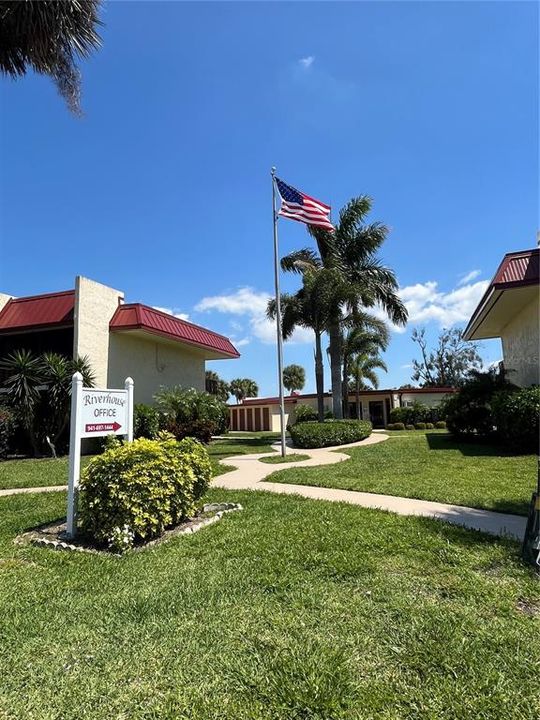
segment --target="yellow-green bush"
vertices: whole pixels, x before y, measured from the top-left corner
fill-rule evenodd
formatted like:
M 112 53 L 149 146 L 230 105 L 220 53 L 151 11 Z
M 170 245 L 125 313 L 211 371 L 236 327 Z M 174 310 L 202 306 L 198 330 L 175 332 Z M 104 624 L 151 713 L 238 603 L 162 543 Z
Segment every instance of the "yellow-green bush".
M 112 448 L 92 459 L 85 469 L 81 481 L 81 508 L 80 517 L 82 529 L 93 537 L 99 543 L 108 544 L 112 549 L 119 550 L 127 549 L 132 543 L 158 537 L 167 527 L 195 514 L 198 503 L 208 486 L 211 475 L 211 466 L 207 451 L 199 442 L 190 438 L 178 442 L 171 435 L 161 434 L 157 440 L 141 439 Z

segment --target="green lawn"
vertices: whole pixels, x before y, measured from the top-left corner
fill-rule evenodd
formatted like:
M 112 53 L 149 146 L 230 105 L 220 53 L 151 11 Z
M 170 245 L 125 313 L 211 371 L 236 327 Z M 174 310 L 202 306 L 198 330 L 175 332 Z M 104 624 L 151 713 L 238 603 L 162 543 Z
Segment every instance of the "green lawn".
M 259 433 L 255 434 L 246 434 L 242 437 L 238 437 L 232 436 L 226 439 L 212 441 L 208 447 L 213 469 L 214 476 L 236 469 L 232 466 L 220 465 L 219 460 L 227 460 L 228 457 L 239 455 L 259 453 L 268 453 L 274 451 L 271 445 L 272 438 L 269 433 Z
M 0 489 L 30 487 L 37 487 L 63 485 L 67 484 L 68 478 L 68 457 L 64 457 L 56 459 L 31 459 L 0 461 Z M 81 468 L 89 461 L 90 457 L 82 457 Z
M 209 499 L 242 502 L 244 509 L 193 535 L 174 539 L 147 552 L 117 558 L 59 552 L 13 544 L 13 536 L 27 528 L 63 515 L 65 492 L 0 498 L 0 717 L 9 720 L 369 720 L 537 720 L 540 714 L 538 679 L 540 663 L 540 590 L 538 579 L 517 560 L 518 545 L 427 519 L 400 517 L 368 509 L 259 492 L 236 493 L 213 490 Z
M 296 462 L 306 460 L 310 458 L 310 456 L 305 454 L 293 453 L 288 453 L 285 457 L 276 454 L 276 456 L 272 457 L 268 457 L 260 458 L 260 462 L 271 464 L 280 464 L 285 463 Z
M 67 484 L 68 472 L 68 457 L 55 459 L 31 459 L 0 461 L 0 489 L 30 487 L 37 487 L 61 485 Z M 211 459 L 214 476 L 234 469 L 233 467 L 220 465 L 218 461 L 229 456 L 251 453 L 273 452 L 268 434 L 253 434 L 248 437 L 213 441 L 208 447 Z M 82 468 L 89 461 L 90 457 L 82 457 Z
M 293 468 L 280 471 L 270 477 L 270 481 L 336 488 L 418 498 L 518 514 L 526 514 L 536 480 L 537 458 L 532 455 L 512 455 L 499 446 L 476 442 L 458 442 L 447 433 L 411 431 L 403 434 L 391 434 L 389 439 L 379 444 L 345 451 L 352 459 L 335 465 L 316 468 Z

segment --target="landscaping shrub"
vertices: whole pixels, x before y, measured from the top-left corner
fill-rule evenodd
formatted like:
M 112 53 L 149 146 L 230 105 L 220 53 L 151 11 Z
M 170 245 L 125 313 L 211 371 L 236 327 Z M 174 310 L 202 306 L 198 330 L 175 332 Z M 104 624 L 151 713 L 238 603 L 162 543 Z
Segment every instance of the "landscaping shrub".
M 192 388 L 186 389 L 179 386 L 168 388 L 163 388 L 154 396 L 160 413 L 160 422 L 161 428 L 172 433 L 178 440 L 187 437 L 193 437 L 207 444 L 213 435 L 218 435 L 227 431 L 229 416 L 229 411 L 226 404 L 216 396 L 205 392 L 200 392 Z
M 155 407 L 144 404 L 136 404 L 134 408 L 134 438 L 140 438 L 155 439 L 160 429 L 160 419 L 159 412 Z
M 388 423 L 385 429 L 388 430 L 394 430 L 394 423 Z
M 415 430 L 415 426 L 412 424 L 407 424 L 405 427 L 406 430 Z
M 426 428 L 426 423 L 422 422 L 419 422 L 415 424 L 415 428 L 418 430 L 425 430 Z
M 304 422 L 293 425 L 289 430 L 295 447 L 302 448 L 312 448 L 336 446 L 363 440 L 371 434 L 372 426 L 369 421 L 349 420 L 330 420 L 323 423 L 313 422 Z
M 446 421 L 437 421 L 435 424 L 435 428 L 438 429 L 446 429 L 447 426 Z
M 80 517 L 82 529 L 93 537 L 99 544 L 106 544 L 115 551 L 121 551 L 130 547 L 133 543 L 159 536 L 167 527 L 193 515 L 200 499 L 206 490 L 211 476 L 211 466 L 207 451 L 201 444 L 192 439 L 177 441 L 169 434 L 161 434 L 156 440 L 141 438 L 131 443 L 120 444 L 93 458 L 84 470 L 81 481 L 81 504 Z
M 458 393 L 446 398 L 443 402 L 443 408 L 448 428 L 451 433 L 459 437 L 476 436 L 487 437 L 495 433 L 495 420 L 492 409 L 492 401 L 497 393 L 503 391 L 507 393 L 512 391 L 516 388 L 500 377 L 491 372 L 483 373 L 475 372 L 469 381 L 463 385 Z
M 433 423 L 429 422 L 427 423 L 426 424 L 426 429 L 430 429 L 428 430 L 434 429 L 435 425 Z
M 515 391 L 502 391 L 495 394 L 492 401 L 493 417 L 499 435 L 506 444 L 516 449 L 534 452 L 538 451 L 540 404 L 540 388 L 537 386 Z
M 13 411 L 9 408 L 0 406 L 0 459 L 5 459 L 10 451 L 12 438 L 15 430 L 15 417 Z
M 415 424 L 423 422 L 429 422 L 434 423 L 440 419 L 443 412 L 442 410 L 443 406 L 430 407 L 415 401 L 412 406 L 393 408 L 390 412 L 390 420 L 392 423 L 401 422 L 405 424 Z
M 387 424 L 386 429 L 389 430 L 393 431 L 398 430 L 402 430 L 406 429 L 404 423 L 400 422 L 395 422 L 397 423 L 391 423 Z
M 318 418 L 317 410 L 309 405 L 297 405 L 295 413 L 296 419 L 296 423 L 301 423 L 305 422 L 316 421 Z

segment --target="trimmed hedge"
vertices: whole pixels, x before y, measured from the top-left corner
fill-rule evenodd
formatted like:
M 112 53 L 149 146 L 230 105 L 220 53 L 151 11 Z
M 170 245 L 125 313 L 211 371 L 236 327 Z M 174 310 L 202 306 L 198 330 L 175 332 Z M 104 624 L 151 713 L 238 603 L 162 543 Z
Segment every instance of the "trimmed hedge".
M 426 428 L 426 423 L 422 422 L 419 422 L 415 424 L 415 428 L 418 430 L 425 430 Z
M 295 412 L 295 422 L 300 423 L 314 421 L 318 420 L 317 410 L 309 405 L 297 405 Z
M 400 422 L 395 422 L 397 423 L 391 423 L 387 424 L 386 429 L 389 430 L 393 431 L 398 430 L 402 430 L 406 429 L 404 424 Z
M 435 428 L 438 429 L 446 429 L 447 425 L 446 421 L 437 421 L 435 424 Z
M 504 442 L 515 449 L 538 452 L 540 405 L 540 389 L 538 385 L 513 392 L 499 392 L 494 395 L 492 402 L 493 419 L 499 435 Z
M 427 422 L 434 423 L 439 420 L 444 413 L 443 406 L 428 406 L 415 401 L 412 406 L 400 407 L 393 408 L 390 412 L 390 420 L 392 424 L 400 422 L 406 425 L 408 424 L 427 423 Z
M 145 541 L 162 534 L 165 528 L 193 515 L 210 482 L 211 466 L 207 450 L 198 442 L 190 438 L 178 442 L 170 435 L 162 433 L 157 440 L 139 439 L 131 443 L 119 444 L 92 459 L 84 470 L 81 481 L 81 503 L 80 518 L 83 531 L 91 535 L 98 544 L 108 545 L 112 550 L 121 552 L 128 549 L 136 542 Z
M 415 426 L 412 424 L 407 424 L 405 427 L 406 430 L 415 430 Z
M 372 432 L 371 422 L 359 420 L 328 420 L 323 423 L 313 422 L 304 422 L 291 426 L 290 431 L 294 446 L 300 448 L 315 448 L 336 446 L 356 442 L 367 438 Z

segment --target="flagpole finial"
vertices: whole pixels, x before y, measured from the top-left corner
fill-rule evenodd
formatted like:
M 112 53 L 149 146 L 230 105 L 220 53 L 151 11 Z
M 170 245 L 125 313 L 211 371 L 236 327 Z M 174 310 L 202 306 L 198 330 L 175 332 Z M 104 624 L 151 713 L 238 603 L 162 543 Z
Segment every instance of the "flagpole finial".
M 274 166 L 272 166 L 271 171 L 272 176 L 275 176 L 276 171 L 276 167 Z

